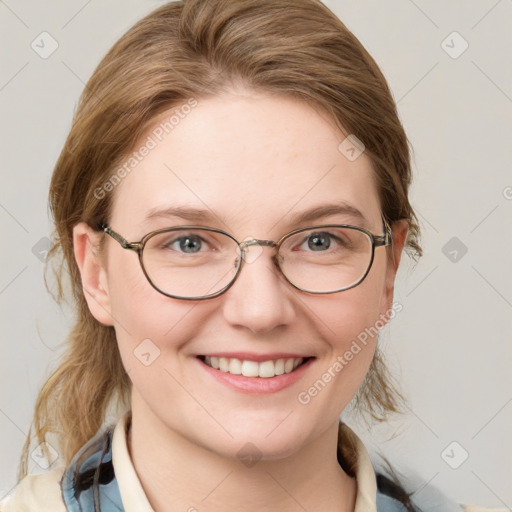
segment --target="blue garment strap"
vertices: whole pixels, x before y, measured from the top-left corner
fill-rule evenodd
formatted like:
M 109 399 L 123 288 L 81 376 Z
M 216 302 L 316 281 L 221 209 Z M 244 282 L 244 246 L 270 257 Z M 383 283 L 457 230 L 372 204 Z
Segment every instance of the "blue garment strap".
M 383 494 L 379 491 L 377 491 L 377 497 L 376 504 L 378 512 L 408 512 L 408 511 L 404 504 L 403 504 L 396 499 Z
M 83 447 L 73 458 L 63 475 L 61 482 L 62 495 L 66 507 L 69 512 L 124 512 L 124 511 L 112 461 L 112 443 L 113 427 L 109 427 L 95 436 L 88 442 Z
M 390 467 L 380 467 L 372 462 L 376 471 L 377 489 L 377 512 L 463 512 L 463 507 L 448 497 L 436 487 L 426 482 L 423 478 L 413 471 L 407 469 L 407 475 L 399 477 L 399 487 L 397 484 L 397 477 L 393 474 L 389 474 Z

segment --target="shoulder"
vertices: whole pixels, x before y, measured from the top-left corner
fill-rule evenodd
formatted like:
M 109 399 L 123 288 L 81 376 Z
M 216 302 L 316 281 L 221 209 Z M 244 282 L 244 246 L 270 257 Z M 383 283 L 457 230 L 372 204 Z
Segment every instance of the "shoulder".
M 63 501 L 60 484 L 61 479 L 64 471 L 64 466 L 39 475 L 29 475 L 22 479 L 15 488 L 12 494 L 0 502 L 0 512 L 66 512 L 66 508 Z
M 60 467 L 48 472 L 36 475 L 28 475 L 19 482 L 12 493 L 0 502 L 0 512 L 66 512 L 70 510 L 93 510 L 97 492 L 114 506 L 113 510 L 122 510 L 122 506 L 112 461 L 112 445 L 113 425 L 106 425 L 78 451 L 66 467 Z

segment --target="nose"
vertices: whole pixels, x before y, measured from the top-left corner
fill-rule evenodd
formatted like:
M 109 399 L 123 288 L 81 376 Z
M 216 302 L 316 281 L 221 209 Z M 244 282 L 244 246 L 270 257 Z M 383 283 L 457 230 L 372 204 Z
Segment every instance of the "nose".
M 254 333 L 262 334 L 269 332 L 278 327 L 291 324 L 295 318 L 295 310 L 293 302 L 295 291 L 292 287 L 280 273 L 273 260 L 274 251 L 273 247 L 258 247 L 251 243 L 245 249 L 246 253 L 241 271 L 236 281 L 224 295 L 223 313 L 226 320 L 232 325 L 249 329 Z

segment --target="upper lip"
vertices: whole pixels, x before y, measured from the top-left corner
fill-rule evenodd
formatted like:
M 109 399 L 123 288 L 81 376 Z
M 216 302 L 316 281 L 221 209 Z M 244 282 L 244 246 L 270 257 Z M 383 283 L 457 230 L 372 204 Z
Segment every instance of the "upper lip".
M 273 353 L 261 354 L 246 352 L 211 352 L 213 353 L 201 354 L 201 356 L 217 357 L 230 358 L 235 358 L 241 360 L 248 360 L 258 362 L 262 362 L 272 360 L 284 359 L 309 358 L 314 356 L 295 353 L 286 352 Z

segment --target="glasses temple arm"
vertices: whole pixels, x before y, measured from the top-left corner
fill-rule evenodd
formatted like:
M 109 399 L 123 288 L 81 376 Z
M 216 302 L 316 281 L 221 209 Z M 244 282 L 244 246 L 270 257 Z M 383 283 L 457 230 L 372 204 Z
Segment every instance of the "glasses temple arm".
M 389 224 L 383 216 L 384 235 L 376 235 L 374 236 L 374 240 L 377 246 L 385 246 L 392 245 L 393 239 L 392 234 L 392 230 Z
M 108 226 L 103 224 L 99 224 L 99 229 L 113 238 L 125 249 L 138 250 L 138 244 L 133 244 L 129 242 L 124 238 L 120 235 L 114 231 Z

